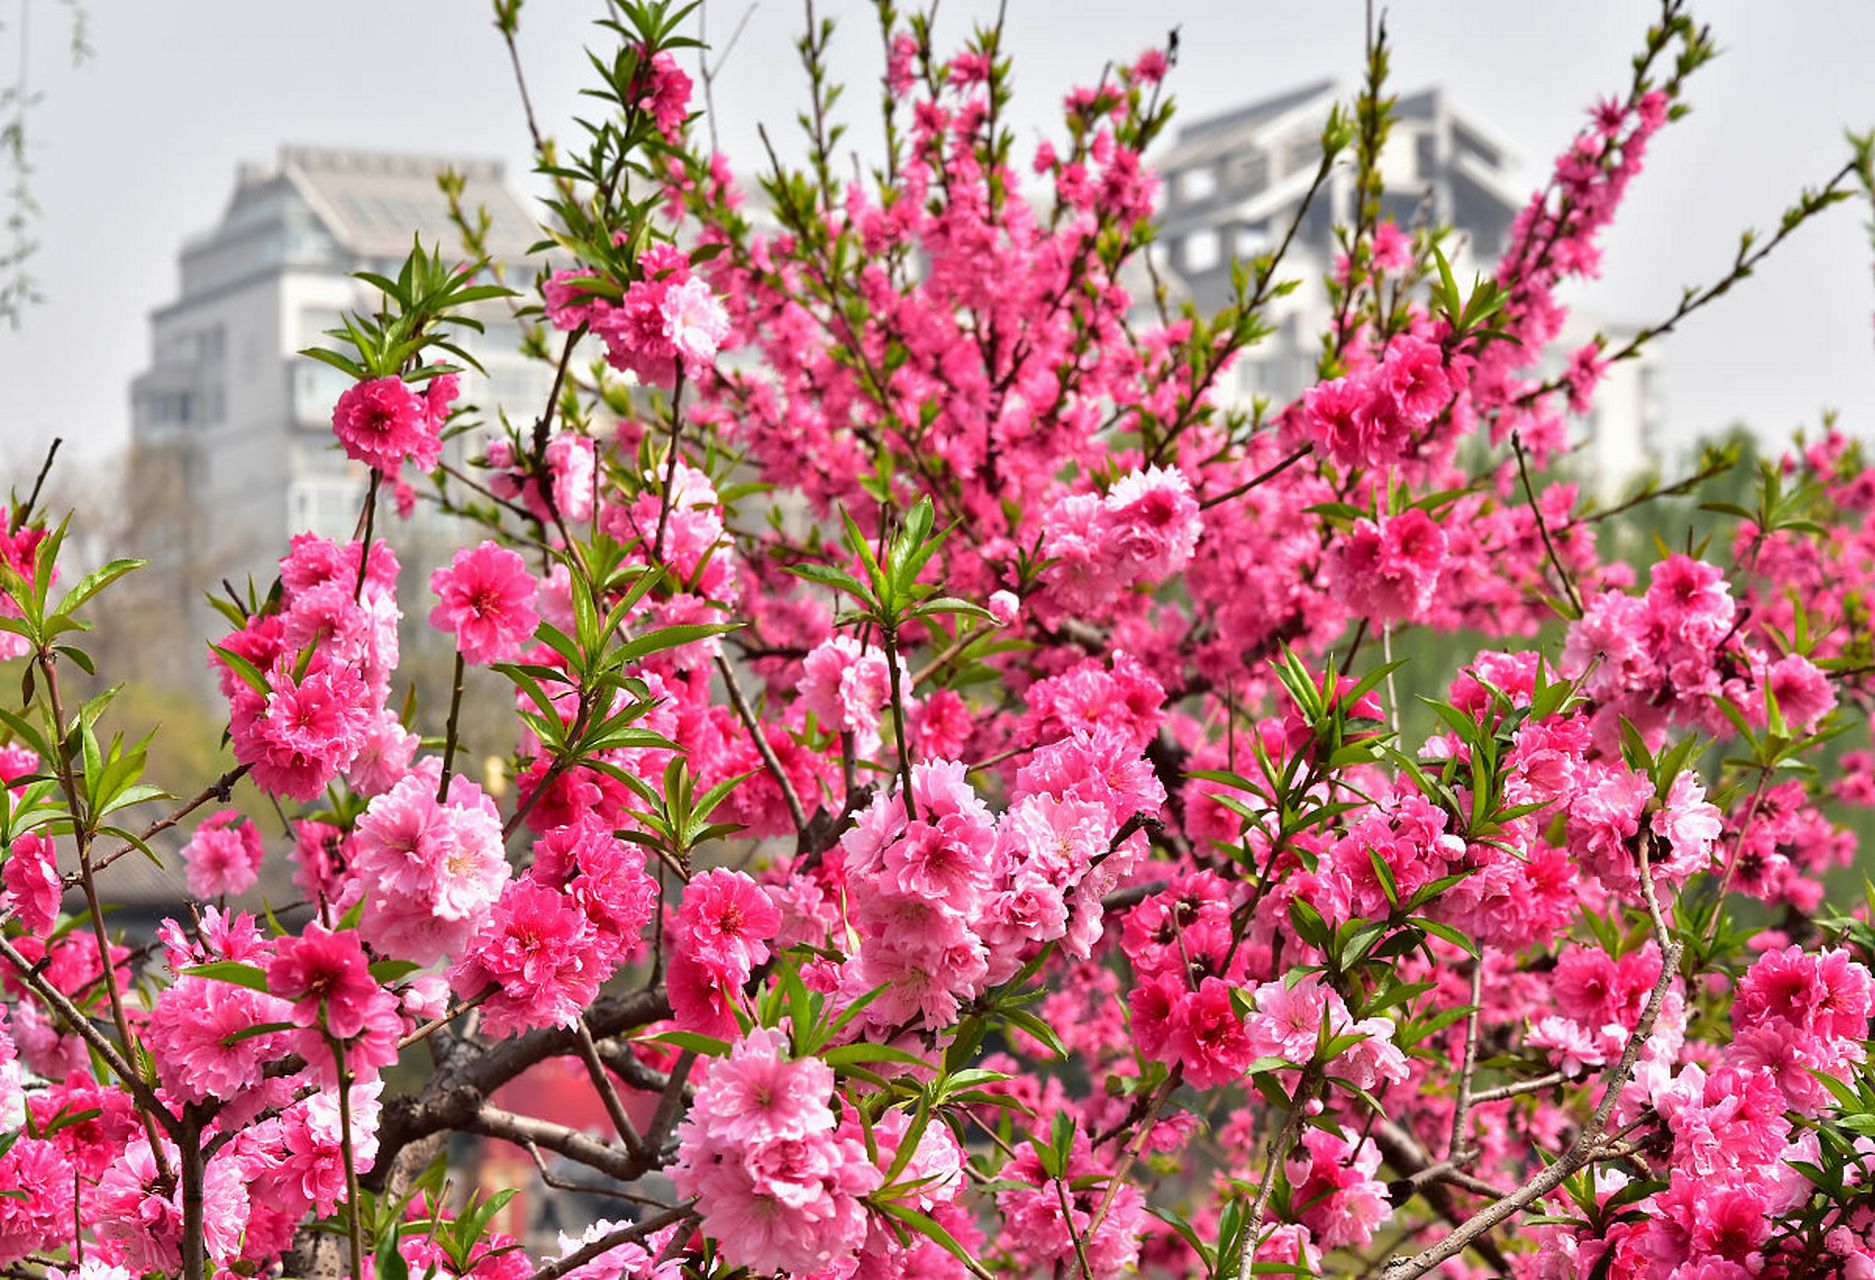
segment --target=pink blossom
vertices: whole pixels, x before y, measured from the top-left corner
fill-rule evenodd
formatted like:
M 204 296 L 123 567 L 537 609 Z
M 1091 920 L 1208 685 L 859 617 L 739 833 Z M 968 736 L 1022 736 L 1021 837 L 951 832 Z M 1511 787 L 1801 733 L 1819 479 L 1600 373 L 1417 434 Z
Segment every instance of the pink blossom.
M 4 903 L 29 931 L 39 934 L 49 934 L 59 913 L 64 887 L 58 868 L 56 845 L 53 839 L 28 831 L 15 836 L 0 875 L 4 884 Z
M 303 1028 L 325 1027 L 342 1040 L 359 1035 L 367 1025 L 369 1012 L 384 993 L 369 972 L 369 964 L 354 930 L 332 931 L 316 921 L 308 923 L 300 934 L 280 937 L 266 972 L 271 993 L 292 1003 L 291 1020 Z
M 687 118 L 692 82 L 671 53 L 660 51 L 650 59 L 643 72 L 647 86 L 637 106 L 650 114 L 657 129 L 668 141 L 677 139 Z
M 475 547 L 457 552 L 449 566 L 433 571 L 430 588 L 440 599 L 429 617 L 432 625 L 455 636 L 457 649 L 468 661 L 477 665 L 515 660 L 540 625 L 534 602 L 539 587 L 518 553 L 487 539 Z
M 69 1237 L 72 1226 L 74 1184 L 72 1162 L 54 1143 L 22 1134 L 0 1156 L 0 1190 L 8 1193 L 0 1199 L 0 1262 L 10 1266 L 35 1253 L 53 1249 Z
M 1445 532 L 1422 510 L 1414 507 L 1398 515 L 1382 518 L 1378 524 L 1365 518 L 1356 521 L 1354 529 L 1331 549 L 1328 566 L 1336 596 L 1356 613 L 1383 625 L 1415 620 L 1431 606 L 1448 549 Z
M 664 321 L 664 335 L 692 378 L 699 377 L 709 367 L 719 348 L 729 335 L 729 321 L 726 311 L 704 282 L 694 277 L 668 287 L 660 304 Z
M 298 681 L 285 670 L 277 670 L 269 677 L 270 693 L 264 698 L 243 688 L 233 703 L 230 730 L 235 758 L 250 767 L 255 783 L 264 790 L 301 802 L 310 802 L 356 758 L 372 720 L 367 693 L 360 677 L 344 667 L 317 665 Z
M 769 956 L 768 940 L 773 938 L 780 925 L 780 915 L 770 898 L 745 874 L 718 868 L 693 877 L 684 890 L 674 926 L 680 951 L 728 972 L 746 975 Z
M 255 884 L 265 851 L 259 831 L 235 810 L 224 808 L 202 822 L 182 850 L 190 893 L 199 900 L 246 892 Z
M 816 1058 L 790 1058 L 781 1032 L 759 1027 L 737 1042 L 728 1058 L 714 1061 L 699 1088 L 691 1114 L 711 1141 L 726 1148 L 777 1139 L 800 1138 L 834 1129 L 835 1117 L 829 1103 L 834 1084 L 833 1070 Z
M 881 1173 L 867 1158 L 859 1138 L 822 1133 L 800 1138 L 779 1138 L 751 1144 L 741 1152 L 704 1161 L 702 1152 L 687 1156 L 680 1146 L 680 1162 L 672 1172 L 680 1194 L 695 1196 L 705 1227 L 728 1263 L 761 1272 L 780 1271 L 803 1275 L 824 1270 L 859 1248 L 867 1234 L 867 1218 L 859 1199 L 882 1184 Z
M 421 471 L 433 470 L 440 456 L 441 442 L 425 400 L 399 377 L 387 376 L 358 382 L 342 393 L 333 411 L 333 427 L 348 457 L 388 474 L 396 474 L 407 460 Z
M 806 656 L 800 692 L 803 707 L 815 717 L 822 731 L 832 733 L 851 731 L 865 738 L 877 735 L 883 711 L 890 703 L 890 677 L 883 651 L 874 645 L 863 648 L 851 636 L 837 635 L 822 642 Z M 909 689 L 911 672 L 901 656 L 901 689 Z
M 118 1160 L 104 1173 L 86 1206 L 94 1213 L 100 1239 L 121 1252 L 124 1263 L 134 1271 L 180 1272 L 184 1219 L 181 1194 L 173 1173 L 178 1166 L 178 1151 L 164 1138 L 168 1176 L 161 1176 L 148 1140 L 140 1137 L 127 1144 Z M 243 1166 L 230 1152 L 208 1160 L 203 1179 L 204 1197 L 202 1220 L 208 1258 L 224 1265 L 238 1257 L 250 1207 Z
M 1723 827 L 1719 810 L 1706 799 L 1703 786 L 1695 774 L 1683 773 L 1675 777 L 1664 805 L 1654 814 L 1650 826 L 1653 833 L 1666 841 L 1672 855 L 1657 867 L 1671 880 L 1677 881 L 1710 868 L 1714 860 L 1714 847 Z
M 281 1001 L 238 984 L 185 975 L 159 996 L 152 1011 L 145 1037 L 165 1088 L 187 1101 L 200 1102 L 211 1097 L 227 1100 L 259 1083 L 265 1063 L 281 1052 L 283 1041 L 278 1032 L 228 1042 L 228 1036 L 280 1019 L 285 1007 Z
M 1128 581 L 1158 581 L 1183 568 L 1190 561 L 1202 528 L 1202 518 L 1188 480 L 1175 469 L 1155 467 L 1130 473 L 1115 483 L 1103 503 L 1103 541 L 1108 554 Z
M 459 775 L 451 779 L 446 802 L 437 802 L 434 782 L 419 773 L 372 800 L 356 826 L 351 869 L 367 887 L 360 929 L 367 941 L 390 954 L 425 964 L 459 951 L 484 923 L 511 874 L 503 852 L 500 814 L 474 783 Z
M 365 734 L 359 752 L 346 771 L 347 780 L 356 794 L 368 799 L 387 791 L 410 772 L 421 743 L 420 737 L 405 727 L 397 715 L 384 707 Z
M 1797 733 L 1808 733 L 1834 707 L 1836 698 L 1826 675 L 1807 659 L 1797 654 L 1790 654 L 1770 665 L 1765 674 L 1766 684 L 1785 722 Z
M 1392 1210 L 1386 1186 L 1375 1178 L 1381 1155 L 1370 1140 L 1354 1145 L 1334 1134 L 1311 1128 L 1304 1130 L 1301 1144 L 1307 1158 L 1291 1155 L 1284 1164 L 1300 1221 L 1312 1230 L 1320 1244 L 1326 1248 L 1365 1247 Z
M 600 985 L 612 972 L 617 954 L 574 900 L 531 879 L 508 883 L 481 933 L 469 944 L 451 971 L 451 986 L 462 1000 L 475 999 L 492 986 L 497 990 L 483 1003 L 484 1025 L 491 1035 L 506 1036 L 537 1027 L 572 1025 L 597 994 Z

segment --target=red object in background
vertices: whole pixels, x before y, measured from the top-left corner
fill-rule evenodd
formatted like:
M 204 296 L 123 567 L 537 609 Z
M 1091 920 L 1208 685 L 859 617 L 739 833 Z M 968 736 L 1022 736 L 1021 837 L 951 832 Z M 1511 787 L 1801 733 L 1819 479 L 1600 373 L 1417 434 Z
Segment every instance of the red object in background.
M 620 1139 L 582 1061 L 568 1055 L 539 1062 L 495 1091 L 492 1102 L 502 1110 L 563 1125 L 609 1141 Z M 497 1228 L 527 1241 L 535 1211 L 528 1192 L 537 1185 L 538 1170 L 528 1150 L 502 1139 L 483 1138 L 477 1178 L 478 1186 L 485 1197 L 503 1188 L 522 1188 L 497 1218 Z M 631 1121 L 642 1130 L 653 1120 L 658 1098 L 631 1088 L 613 1076 L 613 1083 Z M 555 1156 L 544 1150 L 540 1153 L 552 1168 Z

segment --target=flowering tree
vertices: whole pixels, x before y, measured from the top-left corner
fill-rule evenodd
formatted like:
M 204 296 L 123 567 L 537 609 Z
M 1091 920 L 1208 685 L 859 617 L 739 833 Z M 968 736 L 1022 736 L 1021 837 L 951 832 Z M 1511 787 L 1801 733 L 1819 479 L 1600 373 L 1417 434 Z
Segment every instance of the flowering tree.
M 1602 102 L 1520 218 L 1494 277 L 1461 288 L 1441 228 L 1382 220 L 1379 167 L 1391 120 L 1381 36 L 1359 98 L 1324 128 L 1316 187 L 1349 164 L 1357 187 L 1315 386 L 1295 404 L 1237 406 L 1218 387 L 1284 291 L 1283 248 L 1241 265 L 1223 310 L 1139 313 L 1120 278 L 1152 241 L 1154 178 L 1142 157 L 1172 113 L 1158 51 L 1074 92 L 1024 184 L 1005 125 L 1010 69 L 995 26 L 945 57 L 926 19 L 882 4 L 884 157 L 867 177 L 837 180 L 828 24 L 809 24 L 807 162 L 765 173 L 766 217 L 748 217 L 727 161 L 693 150 L 681 10 L 618 4 L 582 144 L 538 139 L 555 265 L 529 299 L 422 246 L 316 357 L 355 379 L 334 408 L 335 443 L 373 475 L 354 542 L 294 538 L 271 585 L 218 601 L 230 628 L 212 647 L 237 767 L 178 805 L 139 779 L 151 744 L 99 736 L 108 694 L 76 706 L 62 691 L 92 599 L 137 566 L 120 560 L 61 586 L 63 527 L 17 499 L 6 528 L 4 644 L 23 672 L 4 747 L 0 1245 L 10 1274 L 98 1279 L 345 1267 L 354 1278 L 870 1277 L 1380 1275 L 1811 1277 L 1875 1274 L 1875 1076 L 1866 1065 L 1875 938 L 1867 910 L 1825 906 L 1824 872 L 1854 857 L 1838 806 L 1875 803 L 1875 756 L 1817 767 L 1869 695 L 1874 474 L 1835 431 L 1762 470 L 1753 505 L 1718 504 L 1728 537 L 1657 556 L 1644 578 L 1597 553 L 1599 521 L 1666 511 L 1720 468 L 1600 511 L 1550 472 L 1604 371 L 1728 290 L 1786 235 L 1872 178 L 1869 144 L 1708 285 L 1619 349 L 1597 341 L 1537 374 L 1564 318 L 1555 287 L 1596 271 L 1597 239 L 1712 46 L 1677 0 L 1668 0 L 1620 93 Z M 505 1198 L 460 1195 L 439 1150 L 451 1132 L 515 1143 L 551 1185 L 611 1194 L 627 1209 L 536 1259 L 493 1225 Z M 458 400 L 461 327 L 500 297 L 528 320 L 554 389 L 533 422 L 494 424 L 472 469 L 443 463 L 443 438 L 478 422 Z M 132 951 L 106 917 L 112 865 L 183 823 L 190 910 Z M 1393 638 L 1410 631 L 1491 636 L 1438 699 L 1424 741 L 1401 738 Z M 464 774 L 458 710 L 470 665 L 513 690 L 512 800 Z M 597 1136 L 508 1109 L 496 1091 L 552 1058 L 578 1063 L 611 1121 Z M 405 582 L 375 526 L 424 497 L 463 516 L 467 546 L 426 585 Z M 415 608 L 456 641 L 455 697 L 440 715 L 398 696 L 396 621 Z M 302 900 L 257 916 L 232 907 L 268 856 L 291 857 Z M 245 778 L 280 807 L 282 833 L 209 808 Z

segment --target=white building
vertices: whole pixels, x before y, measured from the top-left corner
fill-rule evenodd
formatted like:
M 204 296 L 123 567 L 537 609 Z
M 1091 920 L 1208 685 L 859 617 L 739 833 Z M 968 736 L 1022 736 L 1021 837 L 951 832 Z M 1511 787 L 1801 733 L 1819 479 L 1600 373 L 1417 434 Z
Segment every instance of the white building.
M 1203 311 L 1215 310 L 1230 299 L 1232 257 L 1248 259 L 1279 244 L 1320 167 L 1320 133 L 1332 106 L 1352 98 L 1344 87 L 1326 80 L 1184 126 L 1172 147 L 1154 160 L 1165 180 L 1159 252 L 1163 266 Z M 1456 109 L 1441 89 L 1400 96 L 1387 146 L 1381 155 L 1382 214 L 1406 229 L 1422 222 L 1452 225 L 1461 237 L 1452 265 L 1462 283 L 1491 269 L 1531 189 L 1516 179 L 1513 149 L 1484 125 Z M 1271 305 L 1268 317 L 1278 330 L 1239 357 L 1233 392 L 1242 399 L 1265 396 L 1278 408 L 1313 383 L 1322 339 L 1333 318 L 1322 282 L 1340 251 L 1332 229 L 1354 223 L 1354 170 L 1343 161 L 1303 217 L 1281 272 L 1305 281 L 1302 287 Z M 1605 493 L 1650 467 L 1661 412 L 1657 356 L 1650 356 L 1612 368 L 1592 413 L 1576 425 L 1576 470 Z M 1599 329 L 1617 345 L 1625 334 L 1577 311 L 1556 345 L 1564 354 L 1588 342 Z
M 436 179 L 451 169 L 465 178 L 464 205 L 487 209 L 489 252 L 506 267 L 508 284 L 525 291 L 532 278 L 518 265 L 539 233 L 527 206 L 505 186 L 499 161 L 286 146 L 273 164 L 243 165 L 219 223 L 182 246 L 178 298 L 152 313 L 151 364 L 132 384 L 132 447 L 138 476 L 171 492 L 172 545 L 163 553 L 186 600 L 194 600 L 219 580 L 269 582 L 291 534 L 307 529 L 341 541 L 352 538 L 369 475 L 339 451 L 331 426 L 331 409 L 348 382 L 342 373 L 296 353 L 307 346 L 334 344 L 323 332 L 338 325 L 342 312 L 375 310 L 377 291 L 351 276 L 361 269 L 394 276 L 417 235 L 428 248 L 459 249 L 460 239 Z M 488 422 L 503 405 L 516 421 L 530 421 L 543 410 L 552 372 L 519 354 L 520 335 L 506 306 L 496 301 L 476 309 L 487 331 L 460 335 L 488 372 L 465 371 L 460 404 L 474 404 Z M 404 587 L 410 592 L 430 544 L 462 537 L 461 531 L 422 507 L 407 526 L 383 511 L 376 528 L 398 546 L 407 566 Z M 475 442 L 457 438 L 446 455 L 458 462 Z M 211 624 L 197 613 L 200 635 Z

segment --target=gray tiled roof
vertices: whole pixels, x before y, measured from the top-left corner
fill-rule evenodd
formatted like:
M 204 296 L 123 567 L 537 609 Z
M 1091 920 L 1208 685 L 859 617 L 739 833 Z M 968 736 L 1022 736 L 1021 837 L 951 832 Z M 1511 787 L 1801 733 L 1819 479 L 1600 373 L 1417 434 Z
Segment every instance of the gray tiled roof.
M 284 146 L 275 165 L 245 167 L 229 213 L 240 207 L 248 195 L 283 179 L 292 185 L 343 249 L 364 258 L 397 258 L 408 252 L 413 234 L 420 234 L 425 243 L 456 244 L 459 235 L 449 221 L 447 202 L 437 185 L 437 175 L 452 169 L 465 177 L 464 203 L 470 210 L 482 205 L 490 215 L 489 246 L 494 257 L 517 260 L 540 235 L 531 209 L 506 186 L 503 164 L 486 158 L 407 154 L 360 149 Z

